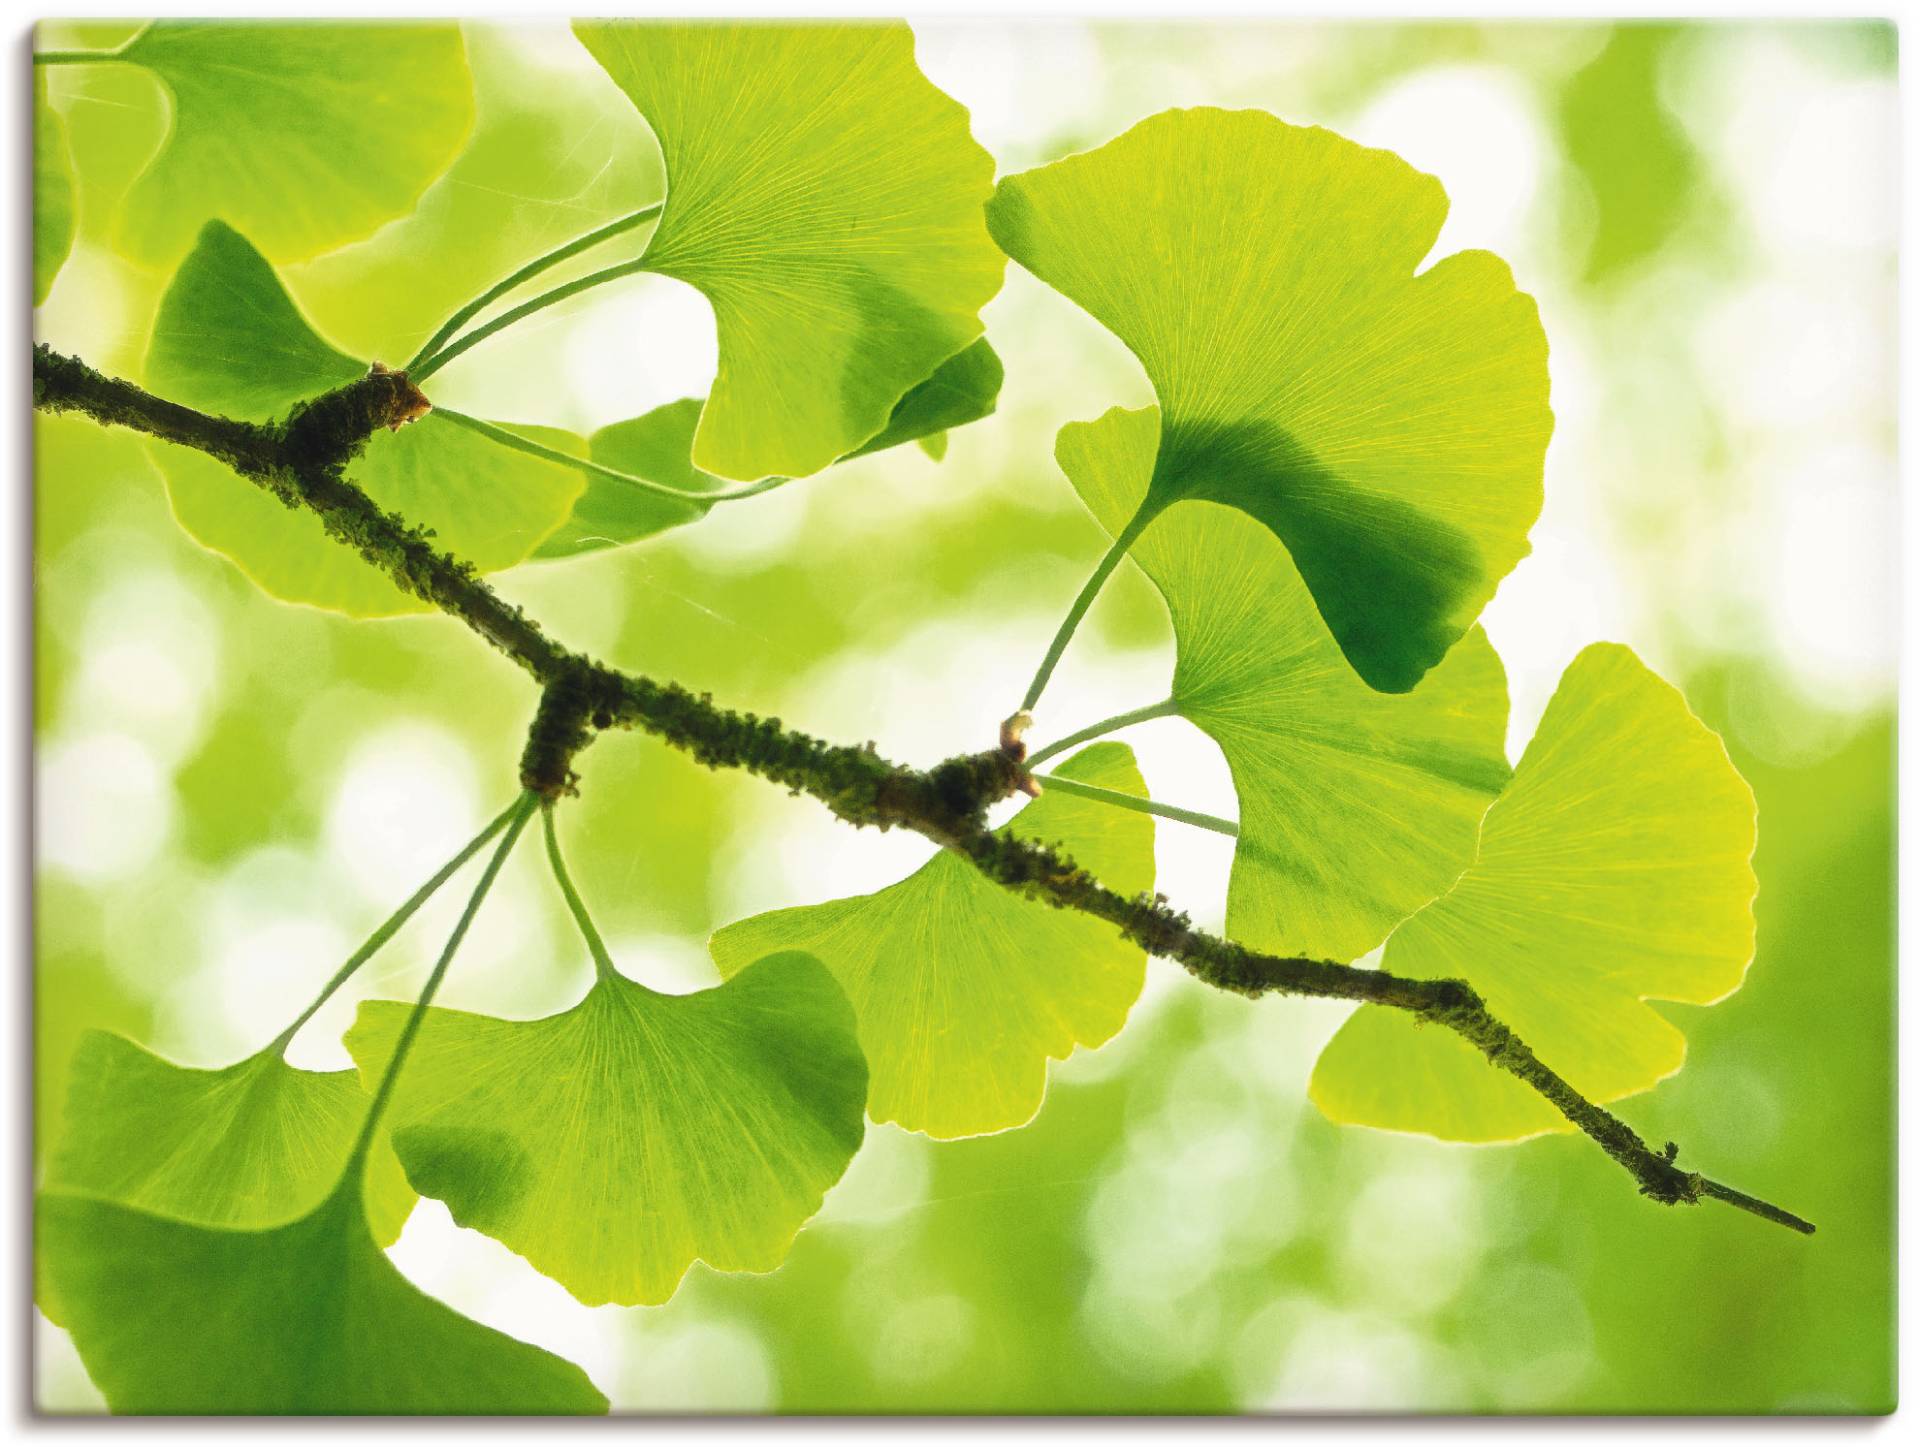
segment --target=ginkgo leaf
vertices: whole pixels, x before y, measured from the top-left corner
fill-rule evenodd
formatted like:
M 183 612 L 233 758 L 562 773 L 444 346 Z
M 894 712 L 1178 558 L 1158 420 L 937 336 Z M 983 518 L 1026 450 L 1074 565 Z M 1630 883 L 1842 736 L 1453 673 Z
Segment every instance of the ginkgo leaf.
M 117 1034 L 97 1030 L 84 1033 L 72 1056 L 64 1132 L 50 1159 L 46 1185 L 202 1225 L 257 1227 L 284 1223 L 306 1214 L 332 1193 L 371 1104 L 354 1071 L 314 1072 L 293 1068 L 272 1048 L 221 1069 L 197 1069 L 175 1065 Z M 383 1137 L 368 1161 L 367 1204 L 373 1233 L 383 1244 L 396 1240 L 415 1198 Z
M 604 1412 L 608 1402 L 576 1365 L 470 1320 L 410 1285 L 374 1242 L 355 1183 L 344 1182 L 309 1213 L 281 1226 L 250 1230 L 189 1224 L 134 1208 L 60 1192 L 39 1195 L 35 1222 L 39 1290 L 55 1301 L 88 1373 L 115 1412 L 133 1414 L 519 1414 Z
M 696 1258 L 722 1271 L 773 1270 L 862 1143 L 867 1078 L 846 996 L 818 961 L 793 953 L 761 960 L 721 987 L 680 997 L 660 994 L 608 972 L 576 1007 L 544 1019 L 518 1022 L 439 1008 L 429 1011 L 395 1095 L 394 1146 L 415 1188 L 446 1203 L 457 1222 L 497 1238 L 587 1303 L 664 1303 Z M 367 1080 L 385 1068 L 411 1006 L 367 1001 L 345 1040 Z
M 1191 500 L 1158 514 L 1130 550 L 1168 604 L 1177 644 L 1172 699 L 1178 711 L 1216 741 L 1233 774 L 1241 814 L 1228 906 L 1228 934 L 1244 944 L 1283 955 L 1352 960 L 1378 945 L 1397 924 L 1448 888 L 1473 859 L 1481 820 L 1510 775 L 1504 749 L 1508 704 L 1504 668 L 1477 627 L 1414 690 L 1404 694 L 1376 693 L 1347 666 L 1284 546 L 1240 510 Z M 1112 411 L 1095 423 L 1070 424 L 1058 435 L 1057 459 L 1090 510 L 1116 536 L 1135 513 L 1152 477 L 1159 434 L 1157 410 Z
M 208 223 L 162 300 L 147 360 L 147 381 L 159 394 L 190 406 L 258 423 L 284 416 L 294 404 L 364 375 L 366 366 L 333 348 L 309 326 L 273 269 L 247 239 L 221 222 Z M 434 532 L 436 543 L 485 573 L 523 561 L 570 513 L 585 484 L 578 470 L 514 451 L 431 415 L 397 432 L 378 432 L 348 473 L 377 503 Z M 292 508 L 200 452 L 157 442 L 152 448 L 180 523 L 202 544 L 226 556 L 272 596 L 365 617 L 424 609 L 369 563 L 325 534 L 317 515 Z M 512 428 L 563 452 L 584 453 L 584 440 L 553 428 Z
M 473 121 L 472 85 L 459 26 L 448 22 L 367 23 L 158 20 L 142 31 L 115 56 L 153 71 L 170 95 L 172 115 L 167 137 L 124 201 L 117 233 L 121 248 L 149 264 L 166 264 L 185 252 L 210 216 L 245 230 L 277 262 L 297 261 L 365 236 L 408 210 L 462 148 Z
M 947 1139 L 1019 1127 L 1037 1115 L 1045 1093 L 1049 1058 L 1064 1059 L 1078 1046 L 1097 1047 L 1118 1033 L 1144 984 L 1144 952 L 1104 922 L 1020 897 L 989 881 L 967 861 L 944 850 L 910 877 L 876 893 L 758 915 L 715 932 L 709 950 L 724 975 L 775 949 L 802 949 L 823 961 L 844 986 L 859 1021 L 859 1039 L 872 1074 L 867 1107 L 872 1118 Z M 1128 895 L 1151 890 L 1154 871 L 1151 817 L 1061 791 L 1050 791 L 1016 815 L 1007 828 L 1016 837 L 1058 846 L 1107 886 Z M 1146 793 L 1129 748 L 1104 742 L 1082 751 L 1056 771 L 1080 782 L 1142 796 Z
M 36 307 L 46 300 L 57 275 L 71 251 L 75 228 L 73 171 L 64 122 L 48 101 L 46 72 L 37 66 L 34 71 L 33 152 L 33 303 Z
M 1717 737 L 1690 712 L 1682 696 L 1620 645 L 1597 644 L 1583 651 L 1567 669 L 1506 791 L 1486 816 L 1478 859 L 1453 890 L 1400 927 L 1389 942 L 1382 967 L 1415 978 L 1466 978 L 1539 1058 L 1591 1101 L 1606 1102 L 1650 1088 L 1684 1064 L 1685 1036 L 1645 1000 L 1712 1004 L 1739 987 L 1754 951 L 1754 798 Z M 1550 1104 L 1453 1034 L 1389 1010 L 1362 1007 L 1331 1040 L 1312 1075 L 1311 1098 L 1334 1120 L 1472 1141 L 1510 1140 L 1571 1126 Z
M 852 453 L 851 457 L 865 456 L 912 440 L 929 443 L 939 438 L 938 450 L 928 449 L 937 461 L 945 452 L 945 433 L 993 414 L 1004 377 L 1003 363 L 984 337 L 947 360 L 932 375 L 904 395 L 894 409 L 886 428 Z
M 1166 423 L 1137 526 L 1179 499 L 1206 499 L 1244 510 L 1281 538 L 1351 666 L 1375 689 L 1406 692 L 1448 652 L 1528 547 L 1526 535 L 1541 507 L 1543 458 L 1551 428 L 1545 341 L 1532 298 L 1517 292 L 1506 264 L 1486 251 L 1461 251 L 1419 271 L 1448 211 L 1441 184 L 1386 151 L 1368 149 L 1322 129 L 1291 126 L 1264 112 L 1193 109 L 1158 114 L 1096 150 L 1002 180 L 988 211 L 990 230 L 1008 254 L 1091 313 L 1135 352 L 1156 392 Z
M 688 494 L 684 502 L 591 473 L 568 521 L 545 540 L 533 556 L 544 558 L 569 557 L 638 540 L 705 516 L 710 509 L 697 498 L 729 485 L 692 466 L 692 446 L 703 402 L 684 398 L 637 417 L 601 428 L 588 439 L 588 455 L 595 461 Z M 926 443 L 937 437 L 943 454 L 945 432 L 992 414 L 1003 377 L 1002 364 L 984 337 L 949 360 L 900 400 L 886 429 L 850 456 L 861 456 L 910 441 Z
M 707 473 L 739 480 L 808 475 L 860 447 L 885 429 L 899 399 L 982 333 L 977 313 L 1001 285 L 1005 260 L 987 235 L 982 208 L 992 184 L 993 160 L 970 136 L 965 110 L 931 84 L 914 64 L 912 34 L 899 24 L 661 24 L 577 21 L 575 33 L 649 122 L 663 151 L 668 187 L 665 210 L 645 255 L 647 269 L 685 281 L 706 294 L 716 316 L 720 366 L 694 442 L 694 464 Z

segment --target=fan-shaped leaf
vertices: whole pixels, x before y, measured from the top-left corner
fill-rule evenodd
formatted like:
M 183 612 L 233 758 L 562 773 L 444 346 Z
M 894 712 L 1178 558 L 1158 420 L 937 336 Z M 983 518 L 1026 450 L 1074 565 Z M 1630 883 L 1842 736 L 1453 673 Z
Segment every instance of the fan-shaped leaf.
M 352 380 L 367 368 L 327 344 L 308 324 L 265 259 L 232 227 L 210 222 L 163 297 L 147 361 L 148 382 L 156 391 L 183 404 L 255 422 L 283 416 L 294 404 Z M 584 485 L 578 470 L 513 451 L 430 415 L 404 430 L 376 435 L 348 472 L 377 502 L 434 532 L 437 543 L 485 572 L 517 564 L 567 518 Z M 366 617 L 424 608 L 371 565 L 324 534 L 317 516 L 292 509 L 201 453 L 156 443 L 152 452 L 166 479 L 176 515 L 195 539 L 232 560 L 272 596 Z M 532 427 L 514 429 L 565 452 L 583 453 L 586 444 L 574 434 Z
M 314 1072 L 292 1068 L 273 1048 L 218 1070 L 177 1066 L 119 1035 L 97 1030 L 84 1033 L 72 1056 L 64 1132 L 48 1164 L 48 1187 L 97 1197 L 197 1224 L 256 1227 L 287 1222 L 310 1211 L 334 1190 L 370 1104 L 353 1071 Z M 382 1143 L 369 1160 L 367 1201 L 373 1233 L 383 1244 L 396 1240 L 415 1199 L 396 1161 Z
M 1118 1032 L 1144 983 L 1144 952 L 1103 922 L 1019 897 L 988 881 L 969 862 L 944 851 L 903 881 L 873 894 L 762 914 L 715 933 L 709 947 L 722 972 L 730 975 L 771 949 L 802 949 L 822 960 L 844 986 L 859 1019 L 859 1038 L 872 1074 L 868 1108 L 872 1117 L 945 1139 L 1022 1126 L 1037 1113 L 1045 1093 L 1048 1058 L 1065 1059 L 1076 1046 L 1099 1046 Z M 1023 809 L 1007 827 L 1014 836 L 1059 846 L 1108 886 L 1127 895 L 1151 889 L 1154 876 L 1151 817 L 1056 790 Z M 1144 796 L 1144 786 L 1126 746 L 1107 742 L 1085 749 L 1057 771 L 1082 782 Z
M 57 275 L 71 251 L 75 228 L 73 171 L 64 122 L 48 101 L 45 70 L 34 68 L 33 233 L 33 303 L 36 307 L 46 300 Z
M 698 501 L 700 494 L 721 489 L 727 484 L 693 467 L 691 460 L 694 435 L 703 403 L 697 399 L 684 399 L 601 429 L 589 437 L 589 455 L 599 463 L 687 493 L 686 503 L 591 473 L 568 521 L 542 544 L 534 556 L 545 558 L 568 557 L 637 540 L 705 516 L 709 508 Z M 948 361 L 898 402 L 888 428 L 850 456 L 861 456 L 910 441 L 941 441 L 936 460 L 944 453 L 945 432 L 992 414 L 1004 373 L 999 359 L 984 337 Z
M 866 1076 L 846 998 L 819 961 L 788 953 L 761 961 L 721 987 L 687 996 L 664 996 L 615 975 L 603 976 L 578 1006 L 546 1019 L 518 1022 L 444 1009 L 429 1011 L 395 1095 L 394 1145 L 415 1187 L 446 1202 L 457 1221 L 499 1239 L 587 1303 L 664 1303 L 696 1258 L 728 1271 L 770 1271 L 781 1263 L 797 1231 L 843 1172 L 862 1140 Z M 368 1001 L 345 1040 L 367 1079 L 384 1069 L 411 1007 Z
M 126 198 L 119 225 L 119 243 L 131 254 L 158 265 L 184 253 L 210 216 L 245 230 L 277 262 L 297 261 L 359 238 L 409 210 L 463 146 L 473 119 L 472 86 L 458 25 L 444 22 L 366 23 L 160 20 L 147 27 L 119 52 L 119 59 L 145 66 L 161 79 L 172 99 L 172 122 L 161 148 Z
M 1544 338 L 1532 299 L 1515 291 L 1507 265 L 1486 252 L 1460 252 L 1414 274 L 1436 239 L 1448 206 L 1440 184 L 1392 155 L 1255 111 L 1191 110 L 1162 112 L 1096 150 L 1002 180 L 988 211 L 991 230 L 1006 252 L 1090 312 L 1136 353 L 1166 417 L 1143 516 L 1190 497 L 1239 507 L 1282 539 L 1347 659 L 1375 689 L 1408 691 L 1459 639 L 1527 547 L 1526 534 L 1540 509 L 1542 461 L 1551 426 Z
M 1352 960 L 1377 945 L 1396 924 L 1447 889 L 1473 859 L 1481 818 L 1509 775 L 1503 746 L 1508 708 L 1504 672 L 1485 635 L 1475 628 L 1413 692 L 1393 696 L 1372 691 L 1348 669 L 1286 551 L 1261 525 L 1234 509 L 1198 501 L 1175 505 L 1151 522 L 1130 551 L 1168 602 L 1178 649 L 1172 696 L 1179 712 L 1217 741 L 1232 771 L 1240 805 L 1240 828 L 1229 897 L 1228 932 L 1244 944 L 1285 955 Z M 1056 445 L 1060 464 L 1101 524 L 1116 535 L 1136 512 L 1152 474 L 1159 432 L 1157 412 L 1114 410 L 1098 421 L 1064 427 Z
M 1644 1000 L 1711 1004 L 1739 987 L 1754 949 L 1754 798 L 1717 737 L 1690 713 L 1683 698 L 1622 646 L 1601 643 L 1584 650 L 1568 668 L 1506 792 L 1487 814 L 1478 860 L 1451 892 L 1402 925 L 1389 942 L 1383 967 L 1411 977 L 1465 977 L 1540 1058 L 1589 1099 L 1603 1103 L 1650 1088 L 1685 1061 L 1684 1035 Z M 1571 1126 L 1545 1101 L 1442 1028 L 1420 1028 L 1394 1011 L 1362 1007 L 1330 1042 L 1312 1078 L 1312 1097 L 1332 1119 L 1472 1141 L 1508 1140 Z
M 668 180 L 667 206 L 645 256 L 648 268 L 701 289 L 715 310 L 720 349 L 719 371 L 695 438 L 694 462 L 702 471 L 735 479 L 806 475 L 857 449 L 883 431 L 901 398 L 981 334 L 977 311 L 999 289 L 1005 261 L 987 235 L 981 208 L 992 186 L 992 159 L 971 139 L 964 110 L 929 83 L 914 64 L 912 35 L 903 25 L 657 24 L 578 21 L 575 32 L 651 125 L 661 143 Z
M 310 1212 L 287 1224 L 259 1231 L 193 1225 L 124 1206 L 54 1191 L 39 1196 L 35 1221 L 41 1291 L 55 1300 L 88 1372 L 115 1412 L 138 1414 L 504 1414 L 603 1412 L 608 1403 L 577 1366 L 474 1322 L 414 1288 L 375 1246 L 355 1183 L 345 1182 Z

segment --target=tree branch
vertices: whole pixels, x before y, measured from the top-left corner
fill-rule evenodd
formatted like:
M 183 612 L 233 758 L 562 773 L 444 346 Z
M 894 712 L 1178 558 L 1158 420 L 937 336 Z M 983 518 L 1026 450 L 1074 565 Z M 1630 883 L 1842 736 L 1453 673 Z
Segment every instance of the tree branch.
M 674 684 L 620 672 L 552 642 L 522 611 L 499 598 L 470 565 L 435 549 L 421 530 L 382 510 L 344 472 L 374 430 L 415 416 L 426 402 L 403 374 L 377 371 L 299 409 L 283 424 L 238 423 L 171 403 L 39 345 L 34 352 L 34 402 L 38 410 L 71 411 L 210 454 L 291 506 L 316 512 L 327 531 L 411 594 L 460 620 L 522 667 L 543 690 L 521 765 L 524 786 L 550 801 L 575 789 L 573 762 L 598 733 L 617 727 L 642 729 L 713 769 L 741 769 L 816 799 L 853 826 L 909 829 L 969 859 L 987 877 L 1018 894 L 1107 921 L 1148 951 L 1173 960 L 1205 984 L 1250 997 L 1273 993 L 1348 1000 L 1405 1011 L 1456 1033 L 1552 1104 L 1634 1178 L 1641 1193 L 1668 1205 L 1714 1198 L 1807 1234 L 1813 1225 L 1771 1204 L 1678 1167 L 1676 1145 L 1655 1152 L 1625 1122 L 1581 1095 L 1494 1016 L 1466 981 L 1413 979 L 1339 963 L 1266 955 L 1198 929 L 1161 896 L 1122 897 L 1052 847 L 1017 840 L 986 826 L 986 809 L 1030 783 L 1019 744 L 956 757 L 925 771 L 890 763 L 871 746 L 832 745 L 751 714 L 725 709 Z

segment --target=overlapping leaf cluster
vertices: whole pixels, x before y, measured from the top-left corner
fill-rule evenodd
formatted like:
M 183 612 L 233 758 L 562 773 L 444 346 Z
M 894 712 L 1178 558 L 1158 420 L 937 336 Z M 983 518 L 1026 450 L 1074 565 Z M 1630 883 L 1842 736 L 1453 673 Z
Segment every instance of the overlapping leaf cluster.
M 994 183 L 962 109 L 923 78 L 903 26 L 576 26 L 580 40 L 657 135 L 667 184 L 602 244 L 628 248 L 602 279 L 649 270 L 695 285 L 713 305 L 721 356 L 713 391 L 583 435 L 444 412 L 370 441 L 351 474 L 372 497 L 484 572 L 633 542 L 706 516 L 722 501 L 908 440 L 940 454 L 945 432 L 991 412 L 1002 376 L 979 319 L 1009 256 L 1088 310 L 1139 357 L 1159 405 L 1065 428 L 1058 462 L 1114 545 L 1063 628 L 1034 693 L 1105 577 L 1131 559 L 1164 596 L 1178 655 L 1166 704 L 1220 747 L 1240 799 L 1227 933 L 1274 954 L 1352 961 L 1386 943 L 1385 967 L 1407 976 L 1468 978 L 1549 1064 L 1596 1102 L 1643 1091 L 1680 1066 L 1685 1041 L 1647 999 L 1708 1003 L 1738 986 L 1752 949 L 1753 801 L 1716 740 L 1627 649 L 1599 644 L 1574 660 L 1518 767 L 1508 766 L 1505 672 L 1476 617 L 1528 546 L 1552 421 L 1539 315 L 1498 258 L 1472 251 L 1427 263 L 1447 208 L 1441 185 L 1393 156 L 1256 111 L 1172 110 L 1087 153 Z M 383 1256 L 419 1192 L 591 1302 L 664 1302 L 696 1259 L 725 1271 L 770 1271 L 858 1150 L 869 1117 L 944 1139 L 1018 1127 L 1040 1110 L 1050 1062 L 1116 1035 L 1144 985 L 1145 952 L 1110 926 L 1002 890 L 947 852 L 883 891 L 744 919 L 711 939 L 723 986 L 666 997 L 623 977 L 595 935 L 549 836 L 555 871 L 598 969 L 585 998 L 539 1021 L 373 1002 L 345 1038 L 360 1070 L 318 1075 L 285 1064 L 287 1036 L 222 1070 L 183 1069 L 122 1038 L 92 1036 L 74 1058 L 67 1125 L 39 1209 L 40 1293 L 116 1409 L 159 1412 L 596 1410 L 605 1401 L 576 1367 L 462 1318 L 413 1289 Z M 275 266 L 338 246 L 410 210 L 458 156 L 473 114 L 458 27 L 268 27 L 164 22 L 115 54 L 160 76 L 175 108 L 169 136 L 126 201 L 121 227 L 139 258 L 174 268 L 147 350 L 145 383 L 174 402 L 263 424 L 368 371 L 311 325 Z M 1460 1140 L 1513 1140 L 1567 1122 L 1451 1036 L 1363 1008 L 1326 1048 L 1311 1093 L 1333 1119 Z M 154 444 L 181 525 L 278 598 L 374 617 L 419 605 L 317 525 L 194 451 Z M 1126 746 L 1106 740 L 1068 758 L 1007 831 L 1059 849 L 1122 895 L 1152 893 L 1155 841 L 1146 784 Z M 43 75 L 36 77 L 35 298 L 45 298 L 73 241 L 76 180 Z

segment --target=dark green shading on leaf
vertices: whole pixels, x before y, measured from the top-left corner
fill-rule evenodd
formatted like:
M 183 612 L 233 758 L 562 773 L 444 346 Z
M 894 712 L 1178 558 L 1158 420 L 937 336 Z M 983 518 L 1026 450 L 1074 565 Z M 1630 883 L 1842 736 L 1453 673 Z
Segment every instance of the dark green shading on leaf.
M 331 347 L 306 321 L 272 268 L 248 240 L 223 223 L 210 222 L 162 298 L 146 365 L 153 389 L 177 402 L 257 423 L 285 416 L 296 404 L 365 374 L 366 366 Z M 521 562 L 568 516 L 584 485 L 578 470 L 500 447 L 430 415 L 399 432 L 379 432 L 347 470 L 377 503 L 433 530 L 438 542 L 485 573 Z M 316 517 L 291 509 L 203 455 L 158 444 L 153 450 L 180 522 L 199 542 L 226 555 L 272 596 L 365 617 L 417 611 L 424 607 L 369 564 L 325 535 Z M 580 454 L 586 445 L 571 433 L 530 427 L 515 429 L 561 450 Z
M 370 1105 L 353 1071 L 313 1072 L 287 1066 L 277 1045 L 230 1066 L 208 1070 L 177 1066 L 116 1034 L 89 1030 L 73 1055 L 64 1132 L 50 1160 L 47 1187 L 95 1197 L 195 1224 L 255 1228 L 289 1221 L 312 1210 L 335 1189 Z M 373 1235 L 384 1244 L 396 1239 L 415 1199 L 389 1149 L 377 1143 L 368 1163 L 367 1202 Z
M 563 558 L 634 541 L 705 516 L 710 506 L 697 501 L 701 494 L 724 490 L 728 484 L 696 469 L 691 460 L 694 435 L 703 403 L 698 399 L 682 399 L 635 418 L 603 427 L 588 439 L 589 456 L 597 462 L 688 494 L 685 503 L 591 473 L 568 521 L 536 550 L 535 558 Z M 984 337 L 948 361 L 900 400 L 886 429 L 849 456 L 858 457 L 910 441 L 939 442 L 936 460 L 944 451 L 945 431 L 992 415 L 1004 373 L 1000 360 Z
M 1144 983 L 1144 952 L 1105 924 L 1014 895 L 983 877 L 968 861 L 944 850 L 907 879 L 875 893 L 755 916 L 715 932 L 709 948 L 722 973 L 731 975 L 770 950 L 801 949 L 821 959 L 841 982 L 859 1019 L 859 1038 L 871 1072 L 870 1116 L 945 1139 L 1023 1126 L 1038 1112 L 1045 1092 L 1049 1058 L 1064 1059 L 1078 1046 L 1097 1047 L 1119 1032 Z M 1151 890 L 1154 872 L 1152 820 L 1146 815 L 1052 790 L 1017 814 L 1007 828 L 1015 837 L 1057 845 L 1109 887 L 1129 894 Z M 1081 752 L 1056 771 L 1082 782 L 1143 797 L 1146 789 L 1125 745 L 1104 742 Z
M 992 233 L 1010 255 L 1086 309 L 1134 350 L 1154 386 L 1166 421 L 1142 516 L 1192 497 L 1222 502 L 1255 517 L 1286 543 L 1326 622 L 1355 670 L 1374 688 L 1404 693 L 1466 632 L 1500 580 L 1527 551 L 1526 534 L 1540 509 L 1543 456 L 1551 428 L 1544 338 L 1532 299 L 1515 291 L 1507 265 L 1486 252 L 1458 252 L 1415 274 L 1433 246 L 1448 206 L 1439 184 L 1392 155 L 1258 112 L 1197 109 L 1158 114 L 1096 150 L 1002 180 L 988 211 Z
M 1710 1005 L 1739 988 L 1754 951 L 1754 797 L 1718 738 L 1690 712 L 1683 697 L 1619 644 L 1595 644 L 1571 663 L 1506 791 L 1486 816 L 1479 857 L 1453 890 L 1400 927 L 1388 943 L 1383 968 L 1417 978 L 1466 978 L 1536 1055 L 1590 1100 L 1606 1102 L 1649 1089 L 1684 1064 L 1686 1039 L 1647 999 Z M 1331 1119 L 1468 1141 L 1510 1140 L 1572 1127 L 1550 1104 L 1449 1032 L 1421 1027 L 1397 1012 L 1362 1007 L 1330 1042 L 1313 1072 L 1311 1096 Z
M 912 33 L 898 24 L 666 24 L 576 22 L 576 34 L 653 127 L 662 148 L 668 180 L 667 206 L 643 261 L 646 268 L 698 287 L 713 305 L 720 343 L 720 367 L 697 432 L 693 460 L 702 471 L 737 480 L 810 475 L 883 432 L 900 399 L 981 334 L 978 311 L 999 289 L 1005 261 L 986 234 L 981 207 L 991 189 L 992 161 L 970 136 L 964 110 L 930 84 L 914 64 Z
M 1232 771 L 1241 809 L 1226 932 L 1238 942 L 1285 956 L 1354 960 L 1378 944 L 1397 923 L 1446 890 L 1473 859 L 1482 817 L 1509 777 L 1503 746 L 1508 712 L 1504 670 L 1483 633 L 1474 628 L 1414 690 L 1405 694 L 1375 693 L 1348 668 L 1286 548 L 1247 515 L 1211 502 L 1173 504 L 1142 532 L 1130 552 L 1167 602 L 1176 641 L 1174 707 L 1218 743 Z M 1056 446 L 1060 465 L 1103 527 L 1116 534 L 1134 516 L 1147 489 L 1158 446 L 1157 412 L 1114 410 L 1098 421 L 1064 427 Z
M 64 121 L 48 102 L 46 73 L 36 66 L 34 74 L 32 203 L 33 207 L 33 304 L 38 307 L 48 296 L 57 275 L 71 251 L 75 229 L 74 177 Z
M 571 1010 L 537 1021 L 509 1021 L 443 1008 L 428 1012 L 394 1101 L 394 1141 L 415 1187 L 447 1203 L 457 1222 L 499 1239 L 586 1303 L 658 1304 L 669 1299 L 696 1258 L 722 1271 L 771 1271 L 857 1151 L 863 1136 L 867 1075 L 846 996 L 820 962 L 795 953 L 763 959 L 721 987 L 685 996 L 662 995 L 608 971 Z M 369 1001 L 345 1040 L 366 1077 L 375 1078 L 389 1058 L 410 1007 Z
M 86 1368 L 114 1412 L 126 1414 L 522 1414 L 603 1412 L 607 1401 L 576 1365 L 468 1319 L 410 1285 L 370 1236 L 357 1184 L 348 1180 L 298 1220 L 265 1230 L 244 1230 L 188 1224 L 132 1208 L 58 1192 L 39 1195 L 35 1222 L 41 1289 L 56 1300 Z
M 169 20 L 153 22 L 118 53 L 118 59 L 144 66 L 161 79 L 172 105 L 167 137 L 122 204 L 118 240 L 128 253 L 156 266 L 170 263 L 188 249 L 208 218 L 219 218 L 246 232 L 276 262 L 298 261 L 363 237 L 408 211 L 464 145 L 473 120 L 472 84 L 459 25 L 446 22 L 366 23 Z

